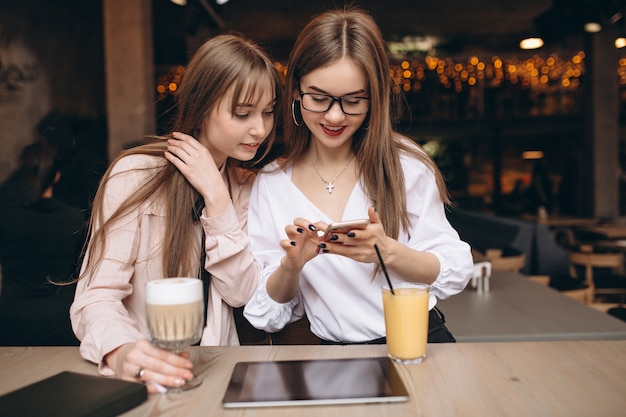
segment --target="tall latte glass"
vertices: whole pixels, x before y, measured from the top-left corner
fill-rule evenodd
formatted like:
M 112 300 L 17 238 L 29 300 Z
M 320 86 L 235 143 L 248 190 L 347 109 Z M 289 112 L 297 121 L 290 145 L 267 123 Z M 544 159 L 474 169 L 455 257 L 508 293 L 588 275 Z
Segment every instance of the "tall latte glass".
M 394 285 L 394 293 L 387 287 L 383 287 L 382 294 L 386 332 L 386 341 L 389 355 L 394 361 L 405 364 L 418 363 L 425 359 L 426 353 L 428 330 L 428 314 L 429 286 L 425 284 L 407 282 Z
M 149 281 L 146 286 L 146 315 L 150 341 L 156 346 L 179 353 L 185 348 L 200 341 L 202 335 L 204 303 L 203 290 L 203 284 L 201 280 L 196 278 L 176 277 Z M 178 389 L 186 390 L 197 387 L 202 381 L 195 378 Z

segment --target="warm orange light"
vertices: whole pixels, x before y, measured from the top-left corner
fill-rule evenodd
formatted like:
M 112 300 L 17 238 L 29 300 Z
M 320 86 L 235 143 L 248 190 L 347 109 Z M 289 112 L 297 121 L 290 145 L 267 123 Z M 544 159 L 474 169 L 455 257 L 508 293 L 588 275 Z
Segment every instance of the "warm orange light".
M 584 30 L 589 33 L 596 33 L 601 31 L 602 30 L 602 26 L 597 22 L 588 22 L 584 24 Z
M 528 50 L 537 49 L 543 46 L 544 44 L 543 40 L 541 38 L 533 37 L 531 38 L 527 38 L 522 40 L 519 45 L 521 49 Z
M 534 160 L 541 159 L 545 156 L 544 155 L 543 151 L 534 150 L 532 151 L 526 151 L 522 153 L 522 158 L 526 160 Z

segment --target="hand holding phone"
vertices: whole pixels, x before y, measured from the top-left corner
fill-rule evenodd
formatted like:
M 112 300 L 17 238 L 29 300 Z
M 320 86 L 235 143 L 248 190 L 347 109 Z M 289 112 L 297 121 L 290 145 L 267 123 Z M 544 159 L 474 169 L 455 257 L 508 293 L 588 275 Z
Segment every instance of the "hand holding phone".
M 331 236 L 336 233 L 346 233 L 351 230 L 358 229 L 365 229 L 369 223 L 369 219 L 358 219 L 356 220 L 344 221 L 331 223 L 326 230 L 322 238 L 323 241 L 329 241 Z

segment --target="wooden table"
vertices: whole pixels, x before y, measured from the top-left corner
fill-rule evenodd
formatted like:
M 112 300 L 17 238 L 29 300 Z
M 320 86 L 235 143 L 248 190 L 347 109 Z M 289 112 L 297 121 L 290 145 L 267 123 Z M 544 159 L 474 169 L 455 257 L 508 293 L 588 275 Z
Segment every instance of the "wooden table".
M 622 417 L 626 408 L 626 341 L 562 341 L 556 342 L 432 344 L 428 346 L 428 356 L 422 364 L 397 367 L 409 391 L 410 401 L 402 403 L 356 405 L 260 408 L 256 409 L 224 409 L 220 404 L 236 361 L 249 361 L 383 356 L 387 353 L 385 345 L 339 346 L 275 346 L 199 347 L 191 348 L 196 373 L 204 382 L 199 388 L 182 394 L 151 395 L 145 403 L 122 415 L 128 417 L 171 416 L 306 417 L 385 416 L 389 417 L 418 416 L 456 417 L 495 416 L 537 416 L 564 417 L 587 416 Z M 63 370 L 93 374 L 97 373 L 95 365 L 82 361 L 76 347 L 51 347 L 31 348 L 0 348 L 0 395 Z
M 440 301 L 438 305 L 445 315 L 447 326 L 459 342 L 514 341 L 626 339 L 626 322 L 596 310 L 561 294 L 552 288 L 539 284 L 516 272 L 495 272 L 490 279 L 490 293 L 480 294 L 468 286 L 466 290 L 446 300 Z
M 525 220 L 537 223 L 544 224 L 549 227 L 553 228 L 570 227 L 577 227 L 586 226 L 591 227 L 597 225 L 601 219 L 590 217 L 562 216 L 560 215 L 550 215 L 545 219 L 541 219 L 536 215 L 524 214 L 520 217 Z
M 618 224 L 613 225 L 606 225 L 590 227 L 585 227 L 581 229 L 581 230 L 593 233 L 607 239 L 626 239 L 626 225 Z
M 592 247 L 596 247 L 606 249 L 613 249 L 611 250 L 626 252 L 626 239 L 619 239 L 617 240 L 604 240 L 593 242 Z

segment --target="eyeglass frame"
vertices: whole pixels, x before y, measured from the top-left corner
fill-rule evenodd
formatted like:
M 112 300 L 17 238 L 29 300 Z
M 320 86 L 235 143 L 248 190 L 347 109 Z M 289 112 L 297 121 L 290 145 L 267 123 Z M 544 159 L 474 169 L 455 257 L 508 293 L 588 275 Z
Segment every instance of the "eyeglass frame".
M 368 111 L 361 113 L 349 113 L 344 110 L 343 105 L 343 99 L 356 99 L 367 100 L 371 102 L 371 97 L 353 96 L 348 95 L 346 96 L 333 96 L 328 94 L 322 93 L 318 93 L 304 92 L 299 89 L 299 93 L 301 100 L 301 104 L 302 108 L 310 112 L 317 113 L 323 113 L 327 112 L 331 109 L 335 102 L 338 102 L 343 113 L 347 115 L 354 116 L 363 115 L 369 113 L 370 109 L 368 104 Z M 304 95 L 317 96 L 323 96 L 331 99 L 329 106 L 326 110 L 311 110 L 305 107 L 302 99 Z

